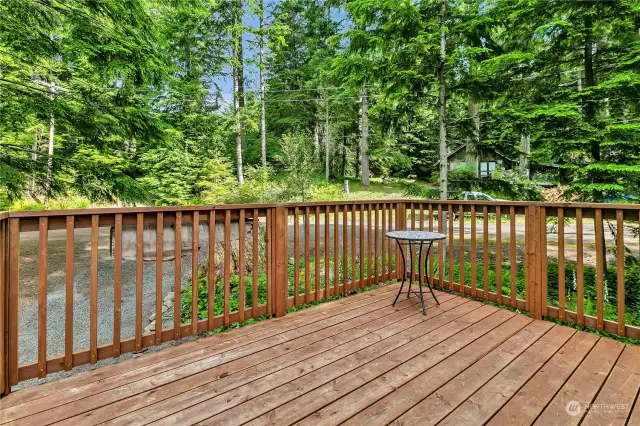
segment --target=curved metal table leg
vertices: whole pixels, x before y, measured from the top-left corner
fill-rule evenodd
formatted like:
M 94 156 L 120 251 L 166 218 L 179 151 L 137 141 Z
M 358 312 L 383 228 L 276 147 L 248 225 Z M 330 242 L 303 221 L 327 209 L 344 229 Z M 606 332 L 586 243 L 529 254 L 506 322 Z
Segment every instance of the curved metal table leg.
M 418 272 L 419 296 L 421 300 L 423 315 L 427 315 L 426 309 L 426 305 L 424 300 L 424 296 L 422 290 L 422 277 L 421 270 L 420 266 L 422 257 L 422 251 L 424 242 L 420 240 L 420 246 L 418 258 Z M 413 276 L 413 264 L 412 266 L 412 270 L 411 272 Z
M 402 247 L 399 241 L 400 240 L 396 240 L 397 243 L 402 257 L 402 263 L 403 269 L 401 288 L 400 288 L 398 293 L 395 298 L 393 303 L 392 306 L 395 306 L 402 291 L 405 283 L 406 273 L 406 265 L 404 253 L 402 249 Z
M 432 288 L 429 276 L 427 272 L 427 265 L 429 254 L 432 248 L 433 244 L 432 240 L 429 244 L 425 258 L 425 262 L 424 266 L 426 281 L 427 281 L 427 285 L 432 295 L 435 300 L 437 305 L 439 305 L 439 302 Z
M 411 239 L 407 241 L 408 245 L 408 252 L 407 256 L 409 261 L 410 266 L 409 279 L 409 284 L 407 294 L 407 299 L 409 298 L 413 281 L 413 271 L 414 267 L 413 262 L 413 255 L 411 243 Z M 405 276 L 407 271 L 404 267 L 403 271 Z

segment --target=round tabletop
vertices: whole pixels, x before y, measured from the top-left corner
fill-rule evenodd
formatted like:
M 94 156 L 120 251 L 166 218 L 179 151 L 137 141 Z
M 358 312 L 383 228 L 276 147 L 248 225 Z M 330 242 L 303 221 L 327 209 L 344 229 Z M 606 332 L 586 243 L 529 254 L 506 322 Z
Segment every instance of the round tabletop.
M 446 238 L 445 234 L 426 231 L 410 230 L 404 230 L 400 231 L 391 231 L 386 233 L 387 237 L 398 240 L 415 241 L 433 241 L 442 240 Z

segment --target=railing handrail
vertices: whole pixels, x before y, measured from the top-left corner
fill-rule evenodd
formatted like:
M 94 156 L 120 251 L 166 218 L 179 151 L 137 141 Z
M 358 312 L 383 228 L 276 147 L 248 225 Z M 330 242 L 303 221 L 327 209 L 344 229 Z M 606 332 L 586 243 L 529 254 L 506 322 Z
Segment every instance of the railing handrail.
M 118 214 L 150 213 L 159 212 L 182 212 L 220 210 L 259 209 L 282 207 L 316 207 L 386 203 L 412 203 L 490 206 L 539 207 L 562 208 L 605 209 L 640 210 L 640 204 L 589 203 L 573 202 L 508 201 L 458 200 L 422 199 L 418 198 L 406 198 L 402 199 L 341 200 L 317 202 L 297 202 L 250 204 L 227 204 L 205 205 L 171 206 L 118 207 L 70 209 L 60 210 L 21 210 L 0 212 L 0 219 L 13 218 L 75 216 Z

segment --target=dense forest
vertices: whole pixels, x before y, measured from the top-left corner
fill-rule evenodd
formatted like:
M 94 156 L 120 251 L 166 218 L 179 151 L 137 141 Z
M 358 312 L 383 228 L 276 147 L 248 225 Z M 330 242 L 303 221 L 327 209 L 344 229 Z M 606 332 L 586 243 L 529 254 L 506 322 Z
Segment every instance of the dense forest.
M 565 198 L 605 202 L 611 199 L 639 200 L 640 188 L 640 3 L 636 0 L 576 1 L 544 0 L 3 0 L 0 6 L 0 209 L 40 206 L 62 207 L 78 199 L 93 203 L 165 205 L 310 199 L 339 196 L 322 183 L 354 178 L 367 187 L 370 178 L 418 180 L 426 185 L 407 188 L 424 196 L 451 198 L 467 187 L 493 190 L 519 199 L 540 197 L 539 183 L 559 185 Z M 447 170 L 448 156 L 461 151 L 469 160 L 487 152 L 498 153 L 508 167 L 497 170 L 493 180 L 481 179 L 475 166 Z

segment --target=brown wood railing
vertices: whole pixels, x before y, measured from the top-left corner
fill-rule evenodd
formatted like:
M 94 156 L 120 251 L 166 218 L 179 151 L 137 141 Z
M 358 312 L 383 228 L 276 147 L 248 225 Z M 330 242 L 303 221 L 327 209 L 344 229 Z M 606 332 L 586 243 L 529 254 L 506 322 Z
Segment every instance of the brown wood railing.
M 378 200 L 345 202 L 106 209 L 0 213 L 0 382 L 4 395 L 19 382 L 125 354 L 258 317 L 286 315 L 287 309 L 402 277 L 400 254 L 396 243 L 384 237 L 392 229 L 418 229 L 446 233 L 447 239 L 438 243 L 411 273 L 426 275 L 439 287 L 530 312 L 534 318 L 551 317 L 640 340 L 640 331 L 634 311 L 640 292 L 633 283 L 640 283 L 637 240 L 640 206 L 626 205 L 414 200 Z M 407 254 L 418 261 L 419 252 Z

